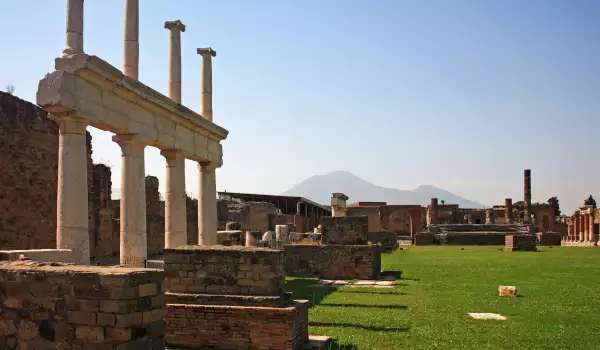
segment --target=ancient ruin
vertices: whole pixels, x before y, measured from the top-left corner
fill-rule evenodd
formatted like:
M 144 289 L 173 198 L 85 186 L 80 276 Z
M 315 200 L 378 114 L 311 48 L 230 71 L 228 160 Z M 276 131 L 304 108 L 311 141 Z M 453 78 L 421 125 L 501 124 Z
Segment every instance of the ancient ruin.
M 56 71 L 47 75 L 39 84 L 37 99 L 40 106 L 53 115 L 59 126 L 59 140 L 57 249 L 72 249 L 84 265 L 90 263 L 87 204 L 86 148 L 85 127 L 89 125 L 115 133 L 114 139 L 122 148 L 122 190 L 120 204 L 120 262 L 122 266 L 143 267 L 147 259 L 146 213 L 144 205 L 138 205 L 146 202 L 144 183 L 144 147 L 149 146 L 159 147 L 167 159 L 168 169 L 166 222 L 168 226 L 165 242 L 169 245 L 183 243 L 182 219 L 185 215 L 183 184 L 184 175 L 183 158 L 197 160 L 200 173 L 198 216 L 198 239 L 201 244 L 216 245 L 217 223 L 215 169 L 222 165 L 222 149 L 219 142 L 227 137 L 227 131 L 212 122 L 212 104 L 210 100 L 212 89 L 211 57 L 215 54 L 212 49 L 198 49 L 203 58 L 203 106 L 202 115 L 196 113 L 145 85 L 137 79 L 139 13 L 137 1 L 128 1 L 126 8 L 124 74 L 98 57 L 85 54 L 83 48 L 83 0 L 69 0 L 67 16 L 67 44 L 63 56 L 56 59 Z M 170 59 L 171 65 L 177 66 L 178 59 Z M 177 54 L 177 50 L 172 50 L 172 55 Z M 170 72 L 178 72 L 175 67 Z
M 582 206 L 571 217 L 568 223 L 568 227 L 567 236 L 563 238 L 561 245 L 566 246 L 598 246 L 598 220 L 600 220 L 600 214 L 598 209 L 594 208 L 593 205 L 586 200 Z

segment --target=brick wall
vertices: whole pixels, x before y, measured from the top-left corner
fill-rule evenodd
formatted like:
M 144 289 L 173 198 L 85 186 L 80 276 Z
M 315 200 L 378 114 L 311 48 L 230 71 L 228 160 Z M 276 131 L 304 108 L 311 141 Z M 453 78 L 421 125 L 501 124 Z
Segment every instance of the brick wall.
M 365 216 L 355 216 L 351 217 L 348 216 L 344 217 L 323 217 L 319 220 L 322 227 L 322 244 L 338 244 L 345 245 L 352 244 L 365 245 L 368 241 L 367 235 L 368 229 L 368 218 Z
M 167 304 L 167 329 L 176 331 L 168 332 L 166 338 L 168 344 L 174 346 L 192 348 L 244 349 L 301 349 L 308 340 L 308 301 L 297 301 L 294 306 L 284 308 L 262 307 L 237 307 L 213 305 L 173 304 Z
M 356 245 L 285 245 L 284 249 L 285 253 L 285 269 L 287 276 L 310 277 L 317 277 L 327 279 L 378 279 L 381 268 L 381 252 L 378 246 Z
M 166 275 L 165 285 L 167 291 L 175 293 L 239 294 L 248 295 L 282 295 L 285 277 L 283 252 L 264 248 L 233 246 L 185 246 L 174 249 L 166 249 L 164 255 L 164 268 Z
M 507 235 L 505 239 L 505 246 L 504 251 L 537 251 L 537 237 L 534 235 Z
M 0 262 L 0 300 L 2 307 L 0 314 L 0 349 L 11 349 L 32 349 L 164 349 L 165 324 L 163 320 L 165 304 L 162 286 L 164 274 L 159 270 L 139 269 L 105 268 L 85 266 L 52 266 L 34 262 Z

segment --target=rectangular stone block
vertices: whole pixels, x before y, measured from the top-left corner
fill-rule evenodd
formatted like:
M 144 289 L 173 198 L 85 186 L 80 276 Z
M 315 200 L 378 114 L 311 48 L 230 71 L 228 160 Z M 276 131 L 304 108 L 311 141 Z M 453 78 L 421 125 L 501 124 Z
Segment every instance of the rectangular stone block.
M 537 239 L 536 235 L 532 234 L 522 234 L 518 235 L 507 235 L 505 239 L 505 246 L 504 251 L 537 251 Z
M 164 276 L 163 271 L 147 269 L 107 268 L 92 266 L 69 265 L 31 261 L 12 262 L 0 262 L 0 304 L 2 308 L 0 315 L 0 349 L 12 349 L 10 336 L 18 336 L 22 348 L 35 349 L 96 349 L 159 349 L 164 342 L 164 321 L 162 321 L 165 305 L 164 293 L 161 287 Z M 52 320 L 52 334 L 48 333 L 48 320 Z M 156 324 L 163 324 L 162 329 Z
M 287 276 L 307 277 L 317 277 L 325 279 L 362 279 L 371 280 L 378 279 L 381 269 L 381 251 L 378 246 L 342 245 L 323 245 L 319 246 L 303 245 L 285 245 L 284 248 L 286 260 L 286 272 Z
M 517 293 L 517 288 L 514 286 L 499 286 L 499 296 L 503 297 L 504 296 L 511 296 L 516 297 Z
M 77 258 L 73 251 L 66 249 L 33 249 L 31 250 L 4 250 L 0 251 L 0 261 L 18 261 L 21 256 L 33 261 L 68 263 L 77 263 Z
M 249 295 L 282 295 L 285 281 L 284 258 L 283 252 L 264 248 L 235 246 L 184 246 L 173 249 L 166 249 L 164 255 L 165 287 L 166 291 L 174 293 L 238 294 Z
M 321 239 L 323 244 L 340 245 L 349 245 L 353 244 L 358 245 L 364 245 L 368 244 L 368 239 L 367 235 L 368 231 L 368 216 L 341 216 L 339 217 L 323 217 L 319 219 L 322 227 L 322 235 Z
M 420 232 L 414 235 L 414 245 L 432 245 L 434 242 L 434 236 L 432 233 L 426 232 Z
M 561 234 L 556 232 L 547 232 L 543 233 L 539 233 L 537 234 L 540 246 L 557 246 L 561 245 L 562 238 L 563 238 Z

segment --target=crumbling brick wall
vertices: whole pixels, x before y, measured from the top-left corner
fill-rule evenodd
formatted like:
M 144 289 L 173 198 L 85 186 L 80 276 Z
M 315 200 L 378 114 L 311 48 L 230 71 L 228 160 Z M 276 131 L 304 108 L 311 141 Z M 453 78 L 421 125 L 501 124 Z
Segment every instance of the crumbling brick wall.
M 11 249 L 56 248 L 56 201 L 58 154 L 58 128 L 56 123 L 47 118 L 47 114 L 32 104 L 0 91 L 0 170 L 0 219 L 0 249 Z
M 147 250 L 148 254 L 156 254 L 162 252 L 164 249 L 165 235 L 165 225 L 164 212 L 161 216 L 161 201 L 159 190 L 159 179 L 153 176 L 146 176 L 145 180 L 146 196 L 146 227 L 148 236 L 147 239 Z M 164 207 L 164 202 L 162 204 Z

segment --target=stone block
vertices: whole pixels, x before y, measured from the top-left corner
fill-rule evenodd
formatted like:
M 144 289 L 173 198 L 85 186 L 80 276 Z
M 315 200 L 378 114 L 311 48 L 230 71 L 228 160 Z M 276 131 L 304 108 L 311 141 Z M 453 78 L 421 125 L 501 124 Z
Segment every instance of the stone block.
M 420 232 L 414 235 L 414 245 L 432 245 L 434 242 L 434 236 L 432 233 L 426 232 Z
M 517 293 L 517 288 L 514 286 L 499 286 L 499 296 L 503 297 L 505 296 L 509 296 L 516 297 Z
M 557 246 L 561 245 L 561 242 L 563 237 L 560 233 L 554 232 L 545 232 L 543 233 L 539 233 L 537 234 L 540 247 L 541 246 Z
M 537 251 L 537 239 L 536 235 L 530 234 L 521 234 L 517 235 L 507 235 L 505 239 L 505 246 L 504 251 Z
M 190 292 L 214 294 L 226 294 L 238 290 L 245 290 L 248 295 L 281 295 L 285 281 L 284 258 L 283 252 L 264 248 L 236 246 L 183 246 L 172 249 L 166 249 L 164 256 L 164 270 L 166 274 L 165 287 L 168 292 L 177 293 L 186 293 Z M 187 272 L 187 277 L 182 277 L 180 272 Z
M 324 279 L 352 279 L 371 280 L 378 279 L 381 268 L 381 251 L 378 246 L 340 245 L 284 245 L 286 263 L 285 267 L 287 276 L 308 277 L 316 277 Z
M 338 217 L 324 217 L 320 218 L 320 224 L 322 228 L 322 243 L 326 244 L 351 245 L 349 244 L 364 245 L 369 244 L 367 235 L 368 229 L 368 217 L 364 216 L 354 216 L 352 217 L 340 216 Z
M 398 248 L 399 244 L 398 243 L 397 234 L 394 232 L 368 232 L 367 235 L 368 243 L 371 245 L 376 245 L 380 246 L 383 252 L 391 252 Z

